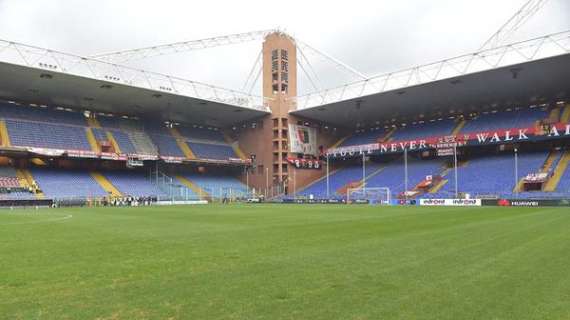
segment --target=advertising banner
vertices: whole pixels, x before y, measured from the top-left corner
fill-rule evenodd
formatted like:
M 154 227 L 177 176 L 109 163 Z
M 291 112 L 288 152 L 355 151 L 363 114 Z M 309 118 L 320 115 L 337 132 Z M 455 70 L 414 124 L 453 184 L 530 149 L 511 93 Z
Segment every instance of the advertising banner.
M 483 206 L 491 206 L 514 207 L 566 207 L 570 207 L 570 199 L 515 199 L 487 199 L 483 200 Z
M 186 159 L 183 157 L 165 156 L 161 156 L 161 159 L 165 161 L 167 163 L 184 163 L 182 162 Z
M 282 200 L 279 202 L 284 203 L 305 204 L 344 204 L 345 202 L 344 200 L 334 199 L 296 199 L 286 198 Z
M 418 203 L 416 199 L 407 199 L 409 200 L 403 199 L 395 199 L 391 201 L 393 205 L 404 205 L 413 206 L 418 205 Z
M 95 152 L 91 151 L 75 150 L 71 150 L 67 151 L 67 157 L 82 158 L 99 158 L 99 155 Z
M 289 124 L 289 130 L 290 152 L 318 156 L 317 135 L 316 129 L 306 126 L 291 124 Z
M 48 156 L 63 156 L 63 154 L 67 151 L 63 150 L 55 149 L 42 148 L 38 148 L 30 147 L 31 148 L 27 148 L 29 152 L 41 155 Z
M 452 155 L 454 147 L 515 143 L 530 141 L 540 141 L 564 138 L 570 138 L 570 124 L 559 123 L 545 128 L 537 128 L 533 127 L 525 128 L 514 128 L 491 131 L 477 132 L 467 133 L 455 135 L 434 137 L 427 137 L 423 139 L 400 141 L 392 141 L 385 143 L 379 143 L 333 148 L 327 150 L 327 154 L 332 157 L 341 157 L 366 154 L 381 154 L 400 153 L 405 151 L 403 150 L 414 151 L 432 149 L 436 149 L 441 156 L 448 155 Z
M 481 206 L 482 204 L 481 199 L 420 199 L 419 202 L 420 206 Z
M 135 158 L 135 159 L 144 161 L 147 160 L 158 160 L 159 158 L 159 157 L 155 155 L 141 154 L 134 154 L 130 155 L 131 158 Z

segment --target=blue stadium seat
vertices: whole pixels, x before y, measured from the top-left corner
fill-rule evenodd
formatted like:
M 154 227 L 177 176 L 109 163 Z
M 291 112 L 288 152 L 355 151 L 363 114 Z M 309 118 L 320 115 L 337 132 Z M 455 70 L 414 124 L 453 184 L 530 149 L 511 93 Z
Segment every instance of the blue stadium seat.
M 85 116 L 79 112 L 73 112 L 57 110 L 52 108 L 45 108 L 25 106 L 16 105 L 4 102 L 0 102 L 0 118 L 18 120 L 36 121 L 38 122 L 64 124 L 80 126 L 86 126 L 87 124 Z
M 383 130 L 368 130 L 368 131 L 357 133 L 349 137 L 341 143 L 340 147 L 344 147 L 357 145 L 361 145 L 377 143 L 379 139 L 385 136 L 386 132 Z
M 135 171 L 110 171 L 102 173 L 124 196 L 166 196 L 166 194 L 153 183 L 146 174 Z
M 391 140 L 401 141 L 408 140 L 412 140 L 439 136 L 443 136 L 450 135 L 452 131 L 456 124 L 455 120 L 451 120 L 442 120 L 438 121 L 428 122 L 421 124 L 409 125 L 405 127 L 398 128 L 391 136 Z
M 214 198 L 233 197 L 242 197 L 247 195 L 247 186 L 238 179 L 234 177 L 226 175 L 205 174 L 193 173 L 184 175 L 184 177 L 190 180 Z
M 21 120 L 5 120 L 12 145 L 19 146 L 57 149 L 68 150 L 91 150 L 84 127 L 67 125 L 42 123 L 43 122 L 32 122 Z
M 367 180 L 367 187 L 388 187 L 393 195 L 397 195 L 405 191 L 405 167 L 403 158 L 391 162 L 381 171 Z M 439 175 L 443 169 L 443 162 L 436 160 L 418 160 L 408 159 L 408 191 L 412 190 L 417 184 L 424 180 L 429 175 Z
M 100 128 L 92 128 L 92 131 L 94 136 L 96 140 L 100 142 L 103 141 L 108 141 L 108 138 L 104 129 Z
M 158 133 L 151 133 L 150 136 L 153 141 L 158 148 L 159 154 L 164 156 L 179 157 L 186 157 L 182 151 L 178 145 L 176 139 L 170 135 Z
M 109 130 L 112 134 L 120 149 L 121 153 L 128 154 L 133 154 L 137 153 L 136 149 L 134 145 L 127 134 L 122 131 L 118 130 Z
M 513 128 L 525 128 L 533 126 L 536 121 L 545 119 L 548 117 L 548 113 L 545 109 L 539 108 L 535 108 L 531 109 L 527 108 L 522 110 L 491 113 L 483 114 L 474 119 L 469 120 L 461 131 L 463 133 L 489 131 Z
M 504 153 L 496 155 L 487 155 L 483 157 L 477 157 L 469 160 L 466 165 L 458 167 L 458 180 L 459 192 L 469 193 L 473 195 L 484 195 L 511 196 L 516 185 L 515 174 L 515 162 L 513 153 Z M 547 152 L 537 152 L 535 153 L 520 153 L 518 157 L 518 166 L 519 180 L 528 174 L 538 172 L 546 160 Z M 454 195 L 455 185 L 454 170 L 450 170 L 446 178 L 450 181 L 438 192 L 440 193 L 436 196 L 447 197 Z
M 330 193 L 329 196 L 334 197 L 340 196 L 337 192 L 337 190 L 351 183 L 361 181 L 362 179 L 362 165 L 351 165 L 337 170 L 331 173 L 329 177 L 329 189 Z M 324 198 L 327 196 L 326 179 L 323 178 L 305 188 L 297 193 L 300 195 L 309 196 L 311 195 L 316 198 Z M 379 170 L 383 166 L 373 162 L 366 162 L 365 175 L 368 176 Z
M 104 190 L 87 171 L 69 170 L 61 170 L 42 168 L 31 168 L 31 172 L 39 187 L 48 198 L 75 198 L 80 197 L 84 198 L 89 197 L 103 197 L 108 195 Z
M 198 158 L 204 159 L 221 160 L 227 160 L 230 158 L 238 158 L 234 151 L 232 147 L 226 144 L 212 144 L 192 142 L 189 141 L 188 144 L 190 148 Z
M 216 142 L 225 142 L 223 134 L 218 130 L 209 129 L 196 127 L 179 127 L 177 128 L 181 135 L 185 137 L 190 140 L 198 140 Z

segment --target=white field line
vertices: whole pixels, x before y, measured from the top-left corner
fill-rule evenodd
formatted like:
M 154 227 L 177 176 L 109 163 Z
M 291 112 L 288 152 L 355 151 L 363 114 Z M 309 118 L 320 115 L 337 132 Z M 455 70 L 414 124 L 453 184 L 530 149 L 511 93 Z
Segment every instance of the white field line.
M 18 225 L 35 224 L 46 223 L 59 222 L 69 220 L 73 218 L 73 214 L 69 214 L 62 217 L 50 218 L 42 220 L 31 221 L 25 222 L 20 222 L 4 223 L 0 223 L 0 226 L 14 225 Z M 13 215 L 19 215 L 14 213 Z

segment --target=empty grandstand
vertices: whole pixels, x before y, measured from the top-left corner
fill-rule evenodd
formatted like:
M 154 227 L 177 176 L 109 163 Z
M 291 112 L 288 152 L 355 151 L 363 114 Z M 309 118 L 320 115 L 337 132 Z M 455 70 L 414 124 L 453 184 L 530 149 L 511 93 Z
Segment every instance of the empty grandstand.
M 124 80 L 123 73 L 140 75 L 140 70 L 112 63 L 118 58 L 126 64 L 138 54 L 149 56 L 170 54 L 203 43 L 198 41 L 96 55 L 92 58 L 48 51 L 62 62 L 55 65 L 16 59 L 44 50 L 12 42 L 5 43 L 5 52 L 15 52 L 17 56 L 3 56 L 0 73 L 12 75 L 2 85 L 0 108 L 0 135 L 3 152 L 2 197 L 7 198 L 47 199 L 94 199 L 120 197 L 150 197 L 166 200 L 263 198 L 269 199 L 344 199 L 349 188 L 389 188 L 393 199 L 452 198 L 565 198 L 568 191 L 568 145 L 570 126 L 568 31 L 513 44 L 493 47 L 471 54 L 385 75 L 368 77 L 345 64 L 323 54 L 285 32 L 269 30 L 232 36 L 237 43 L 263 39 L 262 50 L 256 67 L 263 76 L 262 97 L 153 73 L 142 76 L 146 81 Z M 304 55 L 303 50 L 310 50 L 336 67 L 363 79 L 337 88 L 300 96 L 297 87 L 297 72 Z M 70 68 L 69 61 L 108 73 L 104 75 Z M 19 85 L 39 78 L 41 90 L 24 89 Z M 516 54 L 529 47 L 536 52 L 532 57 Z M 210 38 L 212 46 L 225 45 L 221 38 Z M 408 78 L 406 85 L 396 81 L 396 77 Z M 74 83 L 73 89 L 65 87 L 64 83 Z
M 511 37 L 547 0 L 479 1 L 380 1 L 281 3 L 170 1 L 66 1 L 0 0 L 0 31 L 65 47 L 76 54 L 0 39 L 0 319 L 314 319 L 570 319 L 570 255 L 570 30 L 517 40 Z M 298 20 L 314 29 L 306 34 L 326 45 L 323 35 L 334 34 L 334 57 L 302 40 L 303 28 L 261 30 L 190 40 L 177 38 L 269 22 Z M 495 14 L 519 1 L 527 3 L 486 42 L 459 56 L 429 58 L 477 40 L 476 28 L 493 27 Z M 559 15 L 568 23 L 570 0 L 559 0 Z M 477 8 L 489 16 L 462 16 L 453 10 Z M 442 45 L 441 36 L 454 33 L 463 38 Z M 425 64 L 395 69 L 412 58 Z M 182 61 L 183 56 L 201 52 L 208 57 Z M 553 32 L 552 19 L 535 30 Z M 224 88 L 207 81 L 224 81 L 237 88 Z M 176 39 L 174 43 L 156 44 L 153 39 Z M 415 35 L 402 31 L 422 27 Z M 137 49 L 120 47 L 145 43 Z M 235 74 L 232 65 L 247 74 Z
M 21 159 L 5 158 L 2 174 L 2 199 L 31 199 L 40 198 L 59 199 L 94 199 L 112 196 L 153 197 L 165 199 L 215 199 L 225 196 L 230 192 L 232 197 L 245 197 L 249 191 L 241 181 L 243 170 L 238 168 L 249 162 L 238 157 L 230 143 L 218 128 L 204 128 L 193 125 L 170 127 L 159 121 L 142 122 L 137 119 L 111 114 L 97 114 L 69 108 L 55 108 L 44 105 L 31 105 L 4 100 L 0 105 L 0 124 L 3 128 L 1 133 L 3 146 L 8 147 L 15 154 L 31 153 L 36 155 L 35 161 L 29 161 L 24 165 Z M 211 176 L 212 182 L 205 185 L 202 193 L 197 193 L 179 183 L 160 183 L 152 176 L 170 169 L 167 165 L 135 169 L 126 169 L 133 163 L 144 166 L 144 161 L 157 161 L 158 158 L 170 164 L 191 161 L 206 167 L 208 162 L 227 163 L 230 167 L 226 176 Z M 19 166 L 27 172 L 30 183 L 16 175 Z M 200 185 L 204 181 L 198 176 L 188 178 L 194 185 Z M 118 159 L 119 163 L 105 165 L 105 161 Z M 52 156 L 64 157 L 57 159 L 45 159 Z M 31 184 L 38 190 L 31 190 Z M 232 172 L 231 167 L 238 165 Z

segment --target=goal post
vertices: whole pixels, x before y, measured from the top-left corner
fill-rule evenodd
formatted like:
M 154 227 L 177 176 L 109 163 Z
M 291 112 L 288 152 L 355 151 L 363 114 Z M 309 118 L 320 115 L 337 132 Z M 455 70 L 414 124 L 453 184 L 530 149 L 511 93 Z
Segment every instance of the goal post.
M 391 202 L 391 193 L 389 188 L 385 187 L 368 187 L 364 188 L 360 187 L 361 188 L 351 188 L 347 189 L 347 203 L 360 200 L 367 200 L 370 204 L 374 204 L 389 205 Z

